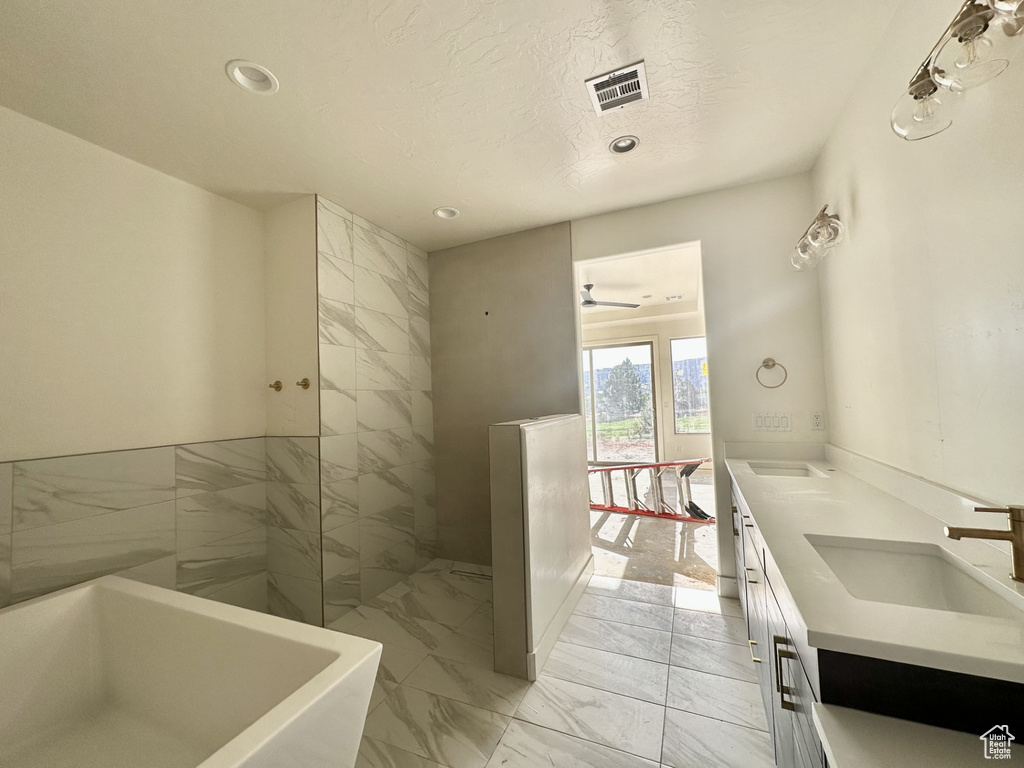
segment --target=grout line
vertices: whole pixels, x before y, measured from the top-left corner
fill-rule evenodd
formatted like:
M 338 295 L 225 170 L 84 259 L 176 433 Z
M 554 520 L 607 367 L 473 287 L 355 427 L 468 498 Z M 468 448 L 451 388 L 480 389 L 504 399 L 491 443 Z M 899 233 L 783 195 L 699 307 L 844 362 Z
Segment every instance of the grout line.
M 636 696 L 609 690 L 601 687 L 580 682 L 576 680 L 570 680 L 558 677 L 549 673 L 542 672 L 538 677 L 538 682 L 543 678 L 547 678 L 580 686 L 589 689 L 640 702 L 649 706 L 659 707 L 665 709 L 666 705 L 640 698 Z
M 625 750 L 620 747 L 612 746 L 591 740 L 579 735 L 565 732 L 549 726 L 543 725 L 516 717 L 512 719 L 528 726 L 542 730 L 588 744 L 593 744 L 603 749 L 606 749 L 631 758 L 638 758 L 652 763 L 655 768 L 661 763 L 658 759 L 647 758 Z
M 742 648 L 746 643 L 729 640 L 724 640 L 716 638 L 711 638 L 680 631 L 673 630 L 673 635 L 678 635 L 684 637 L 690 637 L 703 640 L 722 643 L 728 645 L 734 645 Z
M 671 710 L 723 723 L 732 726 L 763 734 L 770 737 L 770 731 L 741 724 L 718 717 L 676 707 L 666 707 L 667 710 Z
M 675 627 L 677 612 L 675 605 L 676 590 L 674 588 L 673 593 L 673 603 L 671 633 L 672 639 L 670 646 L 669 668 L 669 674 L 666 682 L 665 701 L 666 706 L 663 715 L 663 723 L 659 756 L 659 764 L 664 759 L 664 747 L 667 735 L 668 721 L 667 713 L 668 709 L 668 695 L 671 678 L 671 670 L 672 666 L 671 661 L 672 648 L 676 636 Z

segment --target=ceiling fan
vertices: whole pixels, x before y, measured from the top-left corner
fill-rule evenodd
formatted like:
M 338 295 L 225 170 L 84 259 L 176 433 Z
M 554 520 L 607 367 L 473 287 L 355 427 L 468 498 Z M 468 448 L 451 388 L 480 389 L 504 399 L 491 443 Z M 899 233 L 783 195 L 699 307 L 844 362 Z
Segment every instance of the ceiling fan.
M 581 306 L 585 307 L 602 306 L 633 308 L 638 308 L 640 304 L 602 301 L 597 301 L 592 298 L 591 291 L 595 284 L 584 284 L 584 290 L 580 291 L 582 299 Z

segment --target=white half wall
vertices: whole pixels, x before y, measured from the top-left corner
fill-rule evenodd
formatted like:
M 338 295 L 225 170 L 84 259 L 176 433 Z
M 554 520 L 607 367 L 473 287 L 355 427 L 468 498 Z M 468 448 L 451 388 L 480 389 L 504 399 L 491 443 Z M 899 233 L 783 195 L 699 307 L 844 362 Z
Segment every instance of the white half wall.
M 1019 56 L 999 78 L 967 94 L 953 126 L 941 135 L 911 143 L 893 135 L 887 121 L 897 97 L 957 8 L 952 4 L 912 0 L 899 4 L 887 34 L 828 141 L 814 170 L 815 200 L 832 204 L 847 225 L 847 237 L 820 266 L 825 358 L 832 444 L 994 504 L 1024 503 L 1024 267 L 1021 230 L 1024 172 L 1017 136 L 1024 119 L 1024 61 Z
M 0 109 L 0 267 L 0 461 L 262 435 L 265 429 L 264 398 L 263 220 L 260 213 L 177 180 L 5 108 Z
M 489 439 L 494 605 L 494 671 L 535 681 L 593 573 L 589 516 L 585 423 L 582 415 L 556 415 L 489 426 Z
M 817 211 L 809 174 L 803 174 L 601 215 L 572 222 L 572 249 L 574 261 L 619 255 L 699 240 L 701 247 L 717 503 L 720 518 L 725 522 L 730 503 L 728 480 L 723 463 L 725 442 L 826 442 L 827 432 L 811 430 L 811 411 L 826 409 L 817 276 L 793 271 L 789 263 L 789 253 Z M 766 389 L 755 381 L 755 371 L 765 357 L 774 357 L 790 371 L 787 384 L 778 389 Z M 760 411 L 790 412 L 794 424 L 791 432 L 755 432 L 752 413 Z M 719 525 L 720 572 L 725 578 L 735 577 L 730 526 Z

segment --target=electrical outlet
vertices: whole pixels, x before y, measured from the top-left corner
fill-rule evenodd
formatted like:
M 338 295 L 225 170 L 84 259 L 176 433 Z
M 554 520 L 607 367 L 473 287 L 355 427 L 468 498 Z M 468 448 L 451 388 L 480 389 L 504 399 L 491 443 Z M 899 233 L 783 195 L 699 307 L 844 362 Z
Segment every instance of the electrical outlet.
M 813 411 L 811 414 L 811 426 L 812 430 L 819 431 L 825 430 L 825 411 Z

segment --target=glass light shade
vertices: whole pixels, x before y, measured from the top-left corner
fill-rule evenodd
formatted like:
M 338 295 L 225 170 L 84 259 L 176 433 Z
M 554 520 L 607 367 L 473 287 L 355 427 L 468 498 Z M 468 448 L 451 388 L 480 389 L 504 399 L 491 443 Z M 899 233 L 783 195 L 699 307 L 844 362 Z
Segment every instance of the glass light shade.
M 915 141 L 935 135 L 950 127 L 959 101 L 957 94 L 940 88 L 933 94 L 917 100 L 909 93 L 905 93 L 896 104 L 891 117 L 891 125 L 894 132 L 901 137 L 909 141 Z
M 807 238 L 811 245 L 823 248 L 833 247 L 842 241 L 845 229 L 838 217 L 824 215 L 817 218 L 808 231 Z
M 792 265 L 799 270 L 816 266 L 825 257 L 825 249 L 820 246 L 812 244 L 805 235 L 798 243 L 791 259 Z
M 1011 38 L 1019 36 L 1024 32 L 1024 0 L 1022 0 L 1022 4 L 1014 11 L 1010 12 L 1001 12 L 997 13 L 994 23 L 1000 27 L 1004 35 Z
M 954 36 L 949 37 L 937 52 L 932 62 L 931 75 L 936 83 L 955 92 L 963 92 L 979 86 L 991 80 L 1003 72 L 1009 64 L 1013 44 L 1010 37 L 1002 33 L 1002 24 L 992 23 L 987 31 L 973 38 L 962 41 Z
M 1012 14 L 1017 11 L 1020 6 L 1024 4 L 1024 0 L 988 0 L 988 4 L 995 12 L 1000 13 Z

